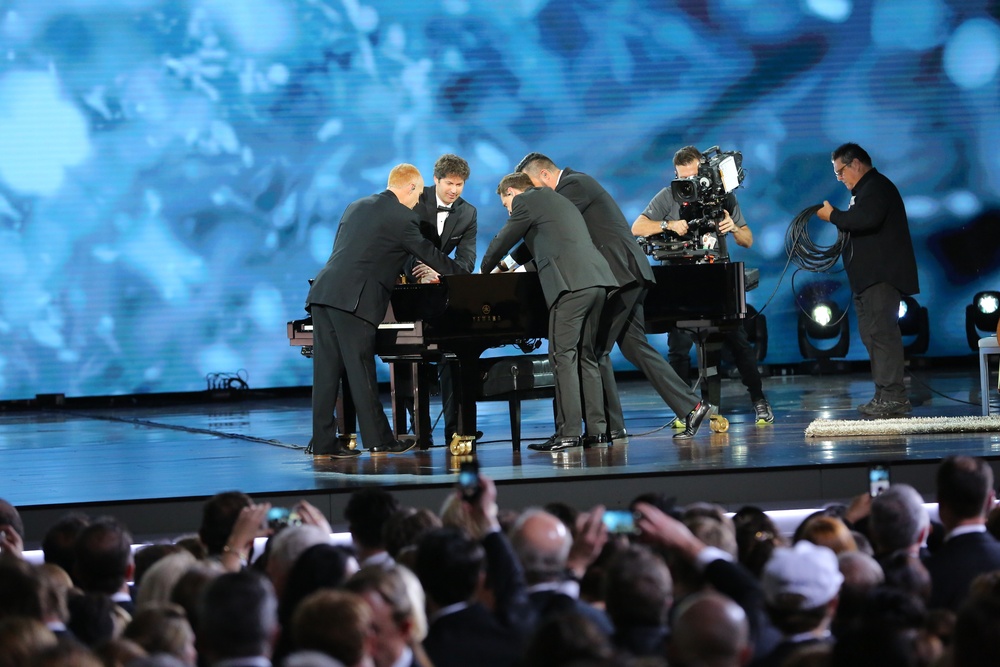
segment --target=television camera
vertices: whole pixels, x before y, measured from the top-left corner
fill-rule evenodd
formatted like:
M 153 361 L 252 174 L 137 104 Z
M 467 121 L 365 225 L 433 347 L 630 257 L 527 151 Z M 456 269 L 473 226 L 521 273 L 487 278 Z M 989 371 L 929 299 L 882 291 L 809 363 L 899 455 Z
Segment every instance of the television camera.
M 646 239 L 645 251 L 657 260 L 678 260 L 698 262 L 709 262 L 729 259 L 724 240 L 718 237 L 718 223 L 725 218 L 726 204 L 729 194 L 742 185 L 745 175 L 742 165 L 742 154 L 738 151 L 721 151 L 718 146 L 714 146 L 701 153 L 697 175 L 674 179 L 671 183 L 671 195 L 692 217 L 688 221 L 688 234 L 681 238 L 669 232 Z

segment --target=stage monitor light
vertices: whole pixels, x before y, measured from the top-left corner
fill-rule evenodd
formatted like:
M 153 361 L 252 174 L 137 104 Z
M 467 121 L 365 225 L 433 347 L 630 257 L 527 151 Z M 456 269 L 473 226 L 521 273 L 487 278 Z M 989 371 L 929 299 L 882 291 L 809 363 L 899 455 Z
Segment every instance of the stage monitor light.
M 971 350 L 978 351 L 979 339 L 997 332 L 1000 321 L 1000 291 L 982 291 L 973 296 L 972 303 L 966 306 L 966 324 L 967 340 Z
M 798 341 L 801 355 L 807 359 L 828 359 L 836 357 L 845 357 L 848 353 L 850 341 L 849 321 L 846 313 L 833 301 L 818 301 L 808 309 L 800 310 L 798 317 Z
M 898 313 L 898 323 L 904 346 L 904 355 L 922 354 L 927 351 L 929 344 L 929 320 L 927 308 L 921 306 L 912 296 L 904 295 L 900 301 Z

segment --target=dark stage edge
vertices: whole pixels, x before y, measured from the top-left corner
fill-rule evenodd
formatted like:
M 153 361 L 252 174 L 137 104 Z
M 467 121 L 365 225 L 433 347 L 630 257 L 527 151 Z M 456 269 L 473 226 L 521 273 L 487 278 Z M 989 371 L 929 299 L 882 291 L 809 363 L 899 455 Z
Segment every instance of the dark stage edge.
M 25 519 L 28 543 L 37 543 L 48 526 L 72 508 L 93 515 L 111 514 L 125 521 L 138 540 L 172 537 L 197 530 L 203 500 L 219 491 L 238 489 L 277 505 L 290 505 L 302 497 L 325 511 L 335 524 L 341 520 L 349 493 L 365 485 L 388 486 L 406 504 L 438 509 L 454 482 L 458 463 L 443 447 L 386 457 L 337 461 L 303 454 L 310 435 L 309 394 L 158 406 L 25 409 L 0 411 L 0 496 L 18 506 Z M 677 442 L 667 424 L 672 416 L 644 379 L 629 376 L 619 382 L 631 443 L 625 446 L 550 454 L 531 452 L 525 445 L 551 435 L 551 401 L 540 400 L 523 403 L 522 451 L 511 451 L 507 403 L 481 403 L 479 411 L 484 440 L 476 450 L 482 470 L 497 482 L 501 506 L 519 508 L 558 500 L 583 509 L 598 504 L 621 508 L 641 492 L 658 491 L 677 498 L 678 504 L 710 500 L 733 510 L 750 503 L 768 509 L 811 507 L 847 499 L 867 489 L 867 466 L 874 461 L 891 463 L 894 482 L 907 482 L 933 500 L 933 476 L 937 463 L 946 455 L 962 453 L 993 459 L 1000 457 L 1000 432 L 816 439 L 805 437 L 804 430 L 815 418 L 858 419 L 855 406 L 872 397 L 868 373 L 778 375 L 765 378 L 765 388 L 777 418 L 773 425 L 756 426 L 746 392 L 738 380 L 723 380 L 723 412 L 731 421 L 728 433 L 712 433 L 705 427 L 693 441 Z M 972 358 L 953 367 L 913 369 L 907 378 L 915 416 L 975 416 L 981 414 L 977 360 Z M 439 428 L 434 440 L 444 442 Z

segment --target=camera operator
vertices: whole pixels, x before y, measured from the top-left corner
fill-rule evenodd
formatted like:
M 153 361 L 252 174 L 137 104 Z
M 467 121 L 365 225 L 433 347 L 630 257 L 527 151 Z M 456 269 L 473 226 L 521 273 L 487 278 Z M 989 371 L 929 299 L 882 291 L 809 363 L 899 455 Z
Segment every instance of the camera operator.
M 665 187 L 657 194 L 633 223 L 632 230 L 635 236 L 649 236 L 659 234 L 671 234 L 684 238 L 690 232 L 699 233 L 702 225 L 702 207 L 697 204 L 676 202 L 670 187 Z M 733 356 L 742 380 L 748 391 L 755 410 L 755 421 L 759 424 L 773 424 L 774 415 L 763 391 L 755 353 L 742 326 L 724 333 L 724 342 Z M 753 242 L 753 235 L 742 214 L 736 198 L 731 192 L 725 196 L 723 216 L 708 234 L 714 234 L 722 260 L 728 260 L 727 237 L 731 236 L 740 247 L 749 248 Z M 686 377 L 690 367 L 690 351 L 694 340 L 688 332 L 672 328 L 668 341 L 668 358 L 681 377 Z M 677 178 L 682 179 L 698 176 L 703 153 L 693 146 L 686 146 L 675 153 L 673 161 Z M 691 222 L 699 219 L 699 230 L 692 230 Z

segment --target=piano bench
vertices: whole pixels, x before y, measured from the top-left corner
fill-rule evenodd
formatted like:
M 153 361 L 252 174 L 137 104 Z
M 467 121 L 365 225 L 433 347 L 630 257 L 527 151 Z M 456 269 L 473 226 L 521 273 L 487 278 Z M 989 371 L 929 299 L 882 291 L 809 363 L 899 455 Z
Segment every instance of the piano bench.
M 479 400 L 507 400 L 509 405 L 512 445 L 513 451 L 520 451 L 521 419 L 521 400 L 554 399 L 554 378 L 547 355 L 516 355 L 480 359 L 480 368 L 483 380 L 482 389 Z

